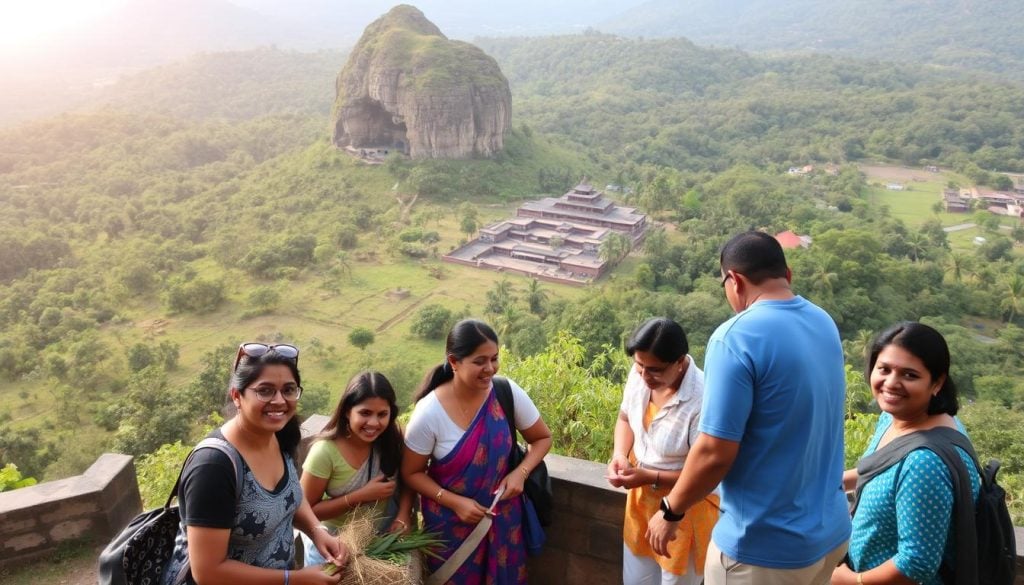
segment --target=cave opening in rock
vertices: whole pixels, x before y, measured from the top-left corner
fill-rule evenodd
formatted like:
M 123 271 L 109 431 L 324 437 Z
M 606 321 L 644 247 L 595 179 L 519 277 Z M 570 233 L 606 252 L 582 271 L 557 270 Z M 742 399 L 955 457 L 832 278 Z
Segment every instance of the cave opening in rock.
M 377 151 L 392 150 L 409 155 L 409 142 L 407 136 L 407 127 L 403 118 L 387 111 L 378 100 L 363 99 L 348 108 L 341 120 L 345 135 L 349 140 L 349 145 L 355 148 Z

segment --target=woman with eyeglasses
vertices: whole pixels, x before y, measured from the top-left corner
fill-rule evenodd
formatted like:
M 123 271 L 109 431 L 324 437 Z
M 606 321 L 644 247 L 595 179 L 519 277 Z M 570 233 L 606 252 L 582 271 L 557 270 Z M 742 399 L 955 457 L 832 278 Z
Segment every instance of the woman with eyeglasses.
M 358 374 L 349 381 L 331 418 L 317 440 L 312 445 L 304 461 L 301 482 L 304 494 L 316 515 L 333 534 L 343 526 L 352 511 L 359 507 L 371 507 L 375 516 L 380 518 L 378 531 L 405 532 L 410 530 L 413 493 L 407 489 L 401 489 L 397 480 L 404 439 L 397 423 L 399 411 L 395 391 L 386 377 L 378 372 L 367 371 Z M 305 565 L 321 564 L 325 559 L 304 535 Z
M 228 394 L 238 413 L 210 435 L 226 441 L 241 461 L 241 486 L 231 457 L 216 449 L 198 449 L 183 469 L 178 495 L 182 521 L 172 558 L 165 569 L 163 584 L 230 585 L 305 585 L 338 583 L 342 575 L 328 576 L 317 565 L 294 571 L 294 525 L 306 534 L 325 558 L 341 566 L 348 555 L 334 538 L 321 528 L 308 502 L 303 497 L 294 462 L 295 452 L 301 437 L 295 408 L 302 391 L 297 362 L 299 350 L 292 345 L 242 344 L 237 352 Z
M 684 329 L 669 318 L 652 318 L 640 325 L 626 343 L 625 350 L 635 366 L 629 371 L 615 428 L 613 454 L 607 470 L 609 484 L 628 490 L 623 536 L 623 584 L 628 585 L 652 585 L 659 584 L 696 585 L 702 582 L 703 569 L 712 529 L 717 519 L 717 496 L 712 495 L 683 513 L 675 539 L 668 544 L 669 555 L 663 556 L 653 551 L 646 535 L 648 519 L 658 511 L 662 500 L 670 491 L 678 477 L 690 448 L 699 434 L 698 428 L 703 392 L 703 373 L 688 354 L 688 342 Z
M 440 532 L 447 545 L 439 554 L 447 560 L 466 541 L 485 514 L 492 514 L 493 524 L 448 582 L 456 585 L 484 583 L 499 585 L 526 583 L 526 540 L 524 532 L 525 498 L 521 497 L 526 477 L 541 462 L 551 445 L 551 434 L 537 408 L 523 389 L 509 380 L 514 408 L 514 426 L 529 444 L 526 456 L 519 467 L 511 470 L 509 460 L 514 438 L 492 382 L 498 370 L 499 350 L 497 335 L 491 327 L 479 320 L 462 320 L 454 326 L 446 339 L 445 360 L 428 373 L 421 388 L 407 429 L 402 464 L 402 477 L 421 497 L 421 509 L 426 531 Z M 429 557 L 426 561 L 430 572 L 436 572 L 442 565 L 441 561 Z

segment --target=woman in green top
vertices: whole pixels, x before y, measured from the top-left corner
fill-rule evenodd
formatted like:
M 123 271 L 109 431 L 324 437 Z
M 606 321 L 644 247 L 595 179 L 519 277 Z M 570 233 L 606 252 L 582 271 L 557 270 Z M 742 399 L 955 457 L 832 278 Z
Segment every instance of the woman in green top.
M 404 441 L 396 420 L 399 412 L 393 387 L 384 375 L 378 372 L 362 372 L 350 380 L 327 426 L 311 447 L 303 464 L 301 483 L 304 496 L 326 529 L 334 533 L 345 523 L 350 511 L 360 506 L 373 506 L 377 515 L 382 519 L 378 529 L 382 531 L 407 531 L 411 524 L 412 491 L 400 489 L 396 481 Z M 325 562 L 314 546 L 306 546 L 305 566 Z

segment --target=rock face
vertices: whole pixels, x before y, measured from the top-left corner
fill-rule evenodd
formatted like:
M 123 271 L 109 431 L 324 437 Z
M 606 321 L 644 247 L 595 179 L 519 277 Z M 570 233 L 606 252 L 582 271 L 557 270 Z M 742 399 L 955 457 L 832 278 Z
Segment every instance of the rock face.
M 336 146 L 360 149 L 392 149 L 401 151 L 416 159 L 451 159 L 493 155 L 502 149 L 504 134 L 510 125 L 511 97 L 508 83 L 495 60 L 471 44 L 450 40 L 415 7 L 400 4 L 367 27 L 337 79 L 337 95 L 332 113 L 333 141 Z

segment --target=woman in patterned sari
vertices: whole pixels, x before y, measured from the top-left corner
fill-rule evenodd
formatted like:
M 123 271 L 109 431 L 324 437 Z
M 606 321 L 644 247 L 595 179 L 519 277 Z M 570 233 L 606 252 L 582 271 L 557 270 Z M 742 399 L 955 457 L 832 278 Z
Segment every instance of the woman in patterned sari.
M 325 528 L 334 535 L 343 526 L 353 510 L 359 507 L 372 507 L 374 515 L 380 519 L 378 531 L 407 532 L 411 524 L 412 492 L 399 486 L 396 478 L 402 453 L 403 439 L 396 420 L 399 412 L 393 387 L 382 373 L 366 371 L 358 374 L 349 381 L 330 420 L 304 460 L 301 481 L 304 496 Z M 322 564 L 326 560 L 304 534 L 305 565 Z
M 492 328 L 480 321 L 465 320 L 456 324 L 447 337 L 445 361 L 429 372 L 420 391 L 406 434 L 406 446 L 402 462 L 402 475 L 407 484 L 421 496 L 421 508 L 426 530 L 440 532 L 448 544 L 439 556 L 449 558 L 485 516 L 499 490 L 502 494 L 493 509 L 493 526 L 449 581 L 457 585 L 494 584 L 526 584 L 526 546 L 523 527 L 524 504 L 522 495 L 524 482 L 530 471 L 540 463 L 551 446 L 551 435 L 538 410 L 523 389 L 510 380 L 514 402 L 515 426 L 530 445 L 520 468 L 509 469 L 509 456 L 514 440 L 504 413 L 493 391 L 492 380 L 498 369 L 498 339 Z M 428 567 L 433 573 L 442 565 L 441 561 L 427 559 Z

